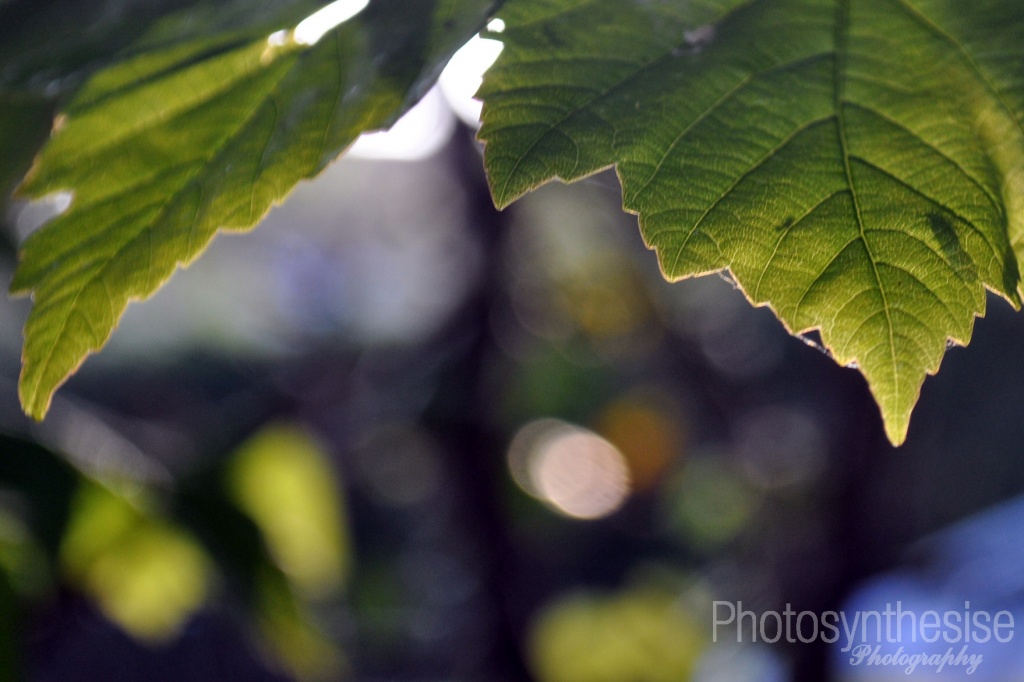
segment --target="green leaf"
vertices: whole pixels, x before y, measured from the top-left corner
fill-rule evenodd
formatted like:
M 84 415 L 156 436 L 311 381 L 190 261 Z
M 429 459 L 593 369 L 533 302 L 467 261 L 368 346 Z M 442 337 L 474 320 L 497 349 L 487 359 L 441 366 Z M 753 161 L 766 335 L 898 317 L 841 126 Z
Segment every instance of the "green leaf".
M 26 413 L 41 420 L 58 385 L 110 336 L 129 300 L 149 297 L 176 269 L 198 257 L 219 229 L 248 230 L 299 181 L 316 175 L 364 131 L 388 127 L 425 93 L 453 52 L 479 29 L 493 8 L 490 0 L 379 0 L 308 49 L 278 37 L 237 44 L 232 36 L 214 36 L 142 54 L 98 73 L 80 92 L 58 121 L 54 135 L 39 157 L 21 190 L 32 198 L 67 189 L 75 194 L 69 210 L 26 240 L 11 291 L 34 293 L 35 304 L 27 323 L 20 392 Z
M 75 90 L 85 76 L 110 63 L 143 51 L 230 32 L 237 39 L 251 39 L 297 22 L 323 5 L 328 0 L 48 0 L 14 0 L 0 7 L 0 88 L 25 90 L 53 96 Z
M 522 0 L 506 6 L 503 53 L 482 86 L 486 168 L 496 202 L 502 206 L 549 179 L 576 180 L 614 163 L 622 184 L 625 209 L 639 214 L 641 232 L 670 280 L 728 269 L 754 304 L 769 305 L 792 332 L 817 329 L 839 364 L 855 364 L 868 380 L 894 444 L 902 442 L 924 378 L 937 370 L 949 340 L 966 345 L 976 316 L 985 313 L 986 286 L 1020 306 L 1018 260 L 1024 252 L 1024 4 L 1011 0 L 775 0 L 684 2 L 623 2 L 619 0 Z

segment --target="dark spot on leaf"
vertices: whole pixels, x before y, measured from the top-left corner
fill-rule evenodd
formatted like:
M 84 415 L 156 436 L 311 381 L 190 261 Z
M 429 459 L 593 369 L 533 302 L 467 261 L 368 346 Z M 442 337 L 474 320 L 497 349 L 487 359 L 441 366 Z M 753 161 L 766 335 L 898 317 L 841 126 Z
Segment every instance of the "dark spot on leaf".
M 934 211 L 927 213 L 926 217 L 933 233 L 943 246 L 944 250 L 951 244 L 957 244 L 957 239 L 955 231 L 952 224 L 947 217 L 937 212 Z
M 937 211 L 930 211 L 925 216 L 932 232 L 939 244 L 940 249 L 953 268 L 973 279 L 977 279 L 977 273 L 972 259 L 962 246 L 953 224 L 949 217 Z
M 781 231 L 788 228 L 794 224 L 795 220 L 794 216 L 788 216 L 778 225 L 776 229 Z
M 550 25 L 545 25 L 542 30 L 545 40 L 553 47 L 562 47 L 565 45 L 565 41 L 558 34 Z

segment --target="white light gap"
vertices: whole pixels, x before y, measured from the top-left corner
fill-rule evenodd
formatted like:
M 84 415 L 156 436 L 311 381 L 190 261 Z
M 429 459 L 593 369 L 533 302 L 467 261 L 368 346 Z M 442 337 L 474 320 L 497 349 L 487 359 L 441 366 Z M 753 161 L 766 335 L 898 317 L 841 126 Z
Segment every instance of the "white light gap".
M 360 13 L 369 4 L 369 0 L 338 0 L 324 7 L 300 22 L 294 31 L 293 36 L 296 43 L 303 45 L 312 45 L 319 41 L 327 32 Z

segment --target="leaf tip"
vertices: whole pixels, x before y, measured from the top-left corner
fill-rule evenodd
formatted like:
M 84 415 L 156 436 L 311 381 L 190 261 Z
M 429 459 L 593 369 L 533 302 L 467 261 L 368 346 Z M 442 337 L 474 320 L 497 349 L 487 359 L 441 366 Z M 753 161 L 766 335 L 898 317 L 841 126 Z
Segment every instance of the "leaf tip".
M 23 370 L 19 385 L 19 397 L 23 411 L 29 417 L 37 422 L 43 421 L 49 410 L 56 387 L 49 391 L 41 391 L 38 382 L 29 381 L 25 371 Z
M 922 376 L 912 397 L 902 395 L 903 400 L 893 401 L 878 393 L 871 377 L 865 375 L 881 414 L 884 430 L 888 440 L 895 447 L 901 446 L 907 438 L 911 416 L 920 396 L 920 388 L 924 381 L 924 376 Z
M 497 181 L 497 175 L 486 163 L 487 159 L 485 151 L 485 169 L 488 187 L 491 197 L 493 203 L 498 210 L 503 210 L 507 208 L 518 199 L 530 191 L 531 188 L 522 189 L 517 187 L 511 187 L 509 181 L 501 182 Z
M 502 211 L 509 207 L 519 197 L 515 196 L 508 196 L 499 194 L 492 190 L 491 195 L 493 203 L 498 210 Z
M 909 419 L 904 417 L 896 418 L 888 417 L 884 417 L 884 425 L 886 434 L 891 444 L 895 447 L 901 446 L 905 441 L 907 436 L 909 425 Z

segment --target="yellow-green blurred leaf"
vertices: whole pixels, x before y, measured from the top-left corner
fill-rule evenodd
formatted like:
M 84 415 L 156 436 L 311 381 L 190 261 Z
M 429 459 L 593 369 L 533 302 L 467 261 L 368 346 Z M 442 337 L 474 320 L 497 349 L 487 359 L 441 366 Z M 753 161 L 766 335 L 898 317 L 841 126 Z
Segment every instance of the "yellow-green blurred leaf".
M 347 663 L 340 648 L 326 637 L 324 633 L 314 625 L 307 606 L 296 600 L 288 585 L 270 574 L 264 574 L 256 587 L 259 595 L 256 606 L 256 617 L 261 633 L 279 660 L 294 675 L 303 681 L 336 680 L 344 677 L 347 670 Z
M 312 597 L 323 597 L 339 591 L 345 581 L 350 565 L 350 547 L 341 493 L 336 483 L 337 477 L 322 447 L 306 432 L 296 427 L 280 425 L 266 428 L 245 443 L 234 455 L 227 473 L 227 486 L 236 504 L 253 519 L 264 535 L 269 549 L 281 568 L 303 594 Z
M 530 647 L 535 673 L 539 682 L 621 682 L 625 680 L 641 680 L 645 682 L 684 682 L 690 678 L 696 662 L 707 646 L 706 635 L 693 616 L 681 607 L 679 595 L 665 589 L 637 587 L 616 595 L 602 596 L 582 594 L 556 601 L 544 610 L 531 632 Z
M 188 617 L 204 603 L 209 589 L 211 563 L 199 545 L 181 529 L 140 509 L 123 497 L 96 483 L 84 482 L 74 504 L 70 521 L 61 550 L 61 563 L 70 581 L 95 599 L 103 612 L 133 635 L 146 640 L 164 640 L 176 635 Z

